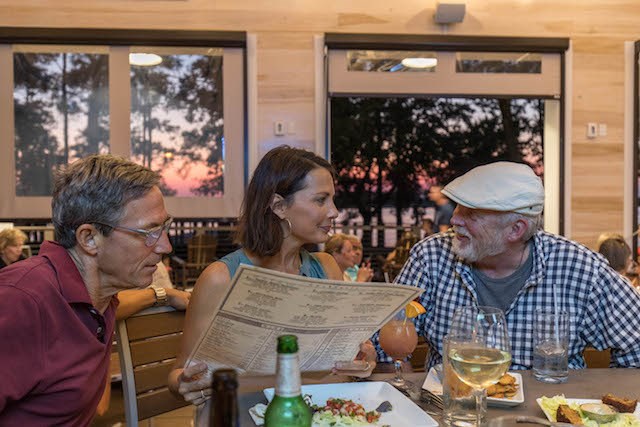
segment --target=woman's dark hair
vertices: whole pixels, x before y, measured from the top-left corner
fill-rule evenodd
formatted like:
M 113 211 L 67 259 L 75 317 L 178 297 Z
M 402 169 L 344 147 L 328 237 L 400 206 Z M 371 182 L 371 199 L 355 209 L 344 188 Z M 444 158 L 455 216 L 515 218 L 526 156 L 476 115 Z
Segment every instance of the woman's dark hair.
M 269 151 L 261 160 L 255 170 L 245 194 L 239 218 L 238 230 L 236 240 L 245 250 L 260 257 L 271 256 L 277 254 L 285 237 L 281 225 L 281 219 L 271 210 L 270 206 L 274 195 L 278 194 L 285 199 L 285 203 L 290 204 L 295 193 L 304 188 L 307 175 L 313 170 L 319 168 L 325 169 L 335 176 L 334 170 L 329 162 L 310 151 L 286 146 L 280 146 Z

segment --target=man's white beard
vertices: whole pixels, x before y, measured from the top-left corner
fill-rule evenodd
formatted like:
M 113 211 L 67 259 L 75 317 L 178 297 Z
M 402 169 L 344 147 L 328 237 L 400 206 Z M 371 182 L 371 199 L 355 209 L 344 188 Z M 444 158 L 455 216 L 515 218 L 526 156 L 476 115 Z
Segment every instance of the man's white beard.
M 458 227 L 454 226 L 454 232 L 466 237 L 468 240 L 464 248 L 460 240 L 454 237 L 452 244 L 452 249 L 453 253 L 469 263 L 474 263 L 488 257 L 500 254 L 506 250 L 506 245 L 502 238 L 502 233 L 496 232 L 487 234 L 487 241 L 482 241 L 476 238 L 471 237 L 464 229 L 463 233 Z

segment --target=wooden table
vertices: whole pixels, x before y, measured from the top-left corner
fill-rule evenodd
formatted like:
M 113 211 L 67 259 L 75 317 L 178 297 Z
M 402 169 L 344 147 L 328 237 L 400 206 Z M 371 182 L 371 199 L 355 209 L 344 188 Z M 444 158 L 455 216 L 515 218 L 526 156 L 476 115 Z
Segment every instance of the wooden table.
M 539 382 L 534 379 L 531 371 L 521 371 L 523 382 L 525 400 L 523 404 L 510 408 L 495 408 L 489 407 L 488 414 L 489 419 L 504 415 L 526 415 L 544 417 L 543 413 L 536 403 L 536 398 L 546 395 L 551 396 L 559 394 L 563 394 L 568 397 L 591 399 L 598 399 L 608 391 L 620 396 L 640 398 L 640 369 L 585 369 L 570 372 L 568 382 L 564 384 L 547 384 Z M 262 390 L 273 386 L 275 377 L 245 378 L 241 377 L 240 381 L 239 404 L 241 427 L 251 427 L 255 426 L 248 412 L 249 408 L 258 403 L 267 403 Z M 309 375 L 305 374 L 303 378 L 303 384 L 334 383 L 348 381 L 348 378 L 322 374 Z M 426 376 L 426 373 L 410 373 L 405 377 L 418 384 L 422 384 Z M 390 377 L 390 374 L 374 374 L 369 379 L 373 381 L 379 381 Z M 397 427 L 411 427 L 409 426 L 393 426 Z M 440 424 L 442 419 L 437 419 Z

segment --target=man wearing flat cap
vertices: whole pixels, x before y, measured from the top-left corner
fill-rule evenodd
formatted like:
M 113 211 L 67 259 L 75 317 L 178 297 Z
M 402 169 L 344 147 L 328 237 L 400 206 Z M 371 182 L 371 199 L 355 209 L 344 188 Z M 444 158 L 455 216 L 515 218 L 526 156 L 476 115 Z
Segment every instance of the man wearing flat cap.
M 623 367 L 640 367 L 640 296 L 623 278 L 610 268 L 606 260 L 586 247 L 562 237 L 541 230 L 544 190 L 541 181 L 528 165 L 507 162 L 498 162 L 478 167 L 448 184 L 441 192 L 458 204 L 451 221 L 452 228 L 446 232 L 428 236 L 412 248 L 410 256 L 395 281 L 425 289 L 419 300 L 428 312 L 416 318 L 416 328 L 430 346 L 427 369 L 440 362 L 443 337 L 448 333 L 450 322 L 456 308 L 469 305 L 498 307 L 505 312 L 512 346 L 512 369 L 530 369 L 533 362 L 532 323 L 536 309 L 563 310 L 568 312 L 570 321 L 569 369 L 584 368 L 583 350 L 588 345 L 600 350 L 610 348 L 612 365 Z M 380 350 L 379 359 L 388 360 Z

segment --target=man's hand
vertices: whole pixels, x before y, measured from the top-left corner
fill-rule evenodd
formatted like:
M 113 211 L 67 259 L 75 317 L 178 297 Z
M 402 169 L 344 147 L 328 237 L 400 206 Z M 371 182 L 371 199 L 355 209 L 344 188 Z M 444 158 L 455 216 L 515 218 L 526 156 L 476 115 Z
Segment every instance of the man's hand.
M 191 293 L 171 288 L 167 288 L 166 291 L 169 305 L 173 307 L 177 310 L 186 310 L 190 300 Z

